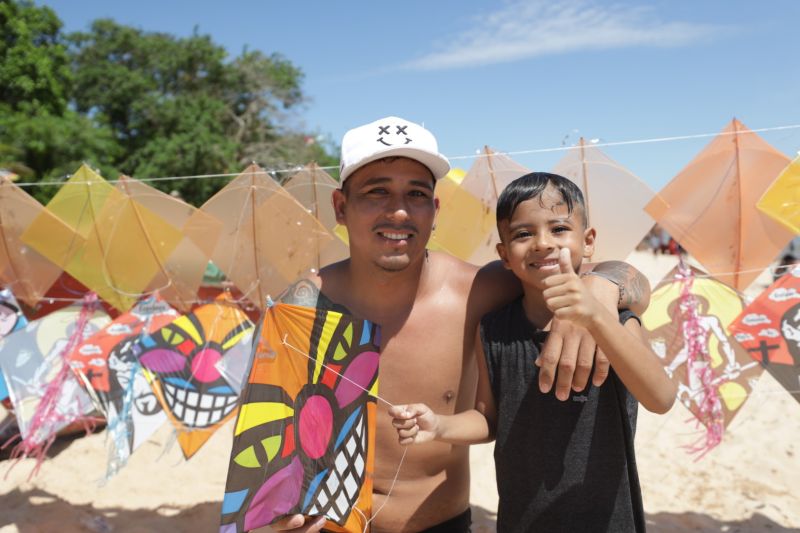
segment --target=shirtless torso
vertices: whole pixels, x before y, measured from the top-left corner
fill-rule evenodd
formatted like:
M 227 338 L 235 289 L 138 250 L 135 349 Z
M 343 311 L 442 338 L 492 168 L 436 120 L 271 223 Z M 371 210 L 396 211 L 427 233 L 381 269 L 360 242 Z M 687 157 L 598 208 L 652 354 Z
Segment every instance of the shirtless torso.
M 382 337 L 379 396 L 394 405 L 418 397 L 441 411 L 452 414 L 473 407 L 478 368 L 474 361 L 474 331 L 481 316 L 514 296 L 520 290 L 509 276 L 497 273 L 491 267 L 483 270 L 445 254 L 429 252 L 417 275 L 404 276 L 404 280 L 373 278 L 369 284 L 361 277 L 356 285 L 352 283 L 354 267 L 349 260 L 328 267 L 313 281 L 328 299 L 346 308 L 356 316 L 366 317 L 382 326 Z M 410 532 L 419 531 L 460 514 L 469 507 L 469 447 L 433 443 L 408 449 L 401 465 L 405 447 L 399 445 L 384 404 L 378 409 L 373 511 L 381 509 L 373 522 L 373 531 Z M 309 305 L 315 304 L 316 297 L 308 283 L 303 283 L 285 296 L 285 301 Z M 387 496 L 392 503 L 383 506 Z M 373 296 L 361 296 L 370 291 Z

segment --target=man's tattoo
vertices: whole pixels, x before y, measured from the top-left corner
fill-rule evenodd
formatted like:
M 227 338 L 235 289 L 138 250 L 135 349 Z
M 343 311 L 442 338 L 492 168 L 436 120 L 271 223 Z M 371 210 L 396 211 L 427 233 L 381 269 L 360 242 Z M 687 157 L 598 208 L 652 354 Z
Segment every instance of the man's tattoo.
M 596 265 L 593 270 L 602 276 L 617 284 L 619 288 L 619 308 L 629 308 L 639 306 L 645 307 L 649 301 L 650 288 L 648 280 L 636 269 L 624 262 L 618 261 L 606 261 Z
M 306 279 L 302 279 L 287 288 L 279 299 L 281 302 L 296 305 L 311 307 L 316 307 L 319 299 L 320 293 L 319 288 L 311 281 Z

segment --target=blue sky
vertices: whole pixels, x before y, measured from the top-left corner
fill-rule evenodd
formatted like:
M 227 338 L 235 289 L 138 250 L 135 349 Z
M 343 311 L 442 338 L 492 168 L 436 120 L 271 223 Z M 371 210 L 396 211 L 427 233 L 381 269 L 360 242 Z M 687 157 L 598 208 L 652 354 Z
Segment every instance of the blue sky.
M 390 2 L 360 1 L 348 2 L 249 0 L 227 2 L 195 0 L 121 2 L 117 0 L 37 0 L 55 10 L 69 31 L 87 29 L 93 19 L 106 17 L 149 31 L 162 31 L 185 37 L 196 28 L 236 55 L 245 47 L 283 54 L 305 72 L 304 91 L 311 99 L 299 117 L 306 128 L 338 141 L 349 128 L 390 114 L 423 123 L 438 136 L 441 151 L 453 159 L 454 166 L 468 168 L 475 153 L 486 144 L 500 151 L 519 152 L 512 159 L 534 170 L 549 170 L 563 153 L 535 151 L 574 143 L 581 136 L 607 143 L 718 132 L 735 116 L 752 129 L 800 124 L 800 46 L 795 36 L 800 13 L 800 2 L 789 0 L 763 2 L 732 0 L 625 2 L 578 0 L 568 2 L 455 0 Z M 679 172 L 710 139 L 697 139 L 606 147 L 605 152 L 657 190 Z M 800 128 L 761 133 L 764 139 L 792 158 L 800 149 Z

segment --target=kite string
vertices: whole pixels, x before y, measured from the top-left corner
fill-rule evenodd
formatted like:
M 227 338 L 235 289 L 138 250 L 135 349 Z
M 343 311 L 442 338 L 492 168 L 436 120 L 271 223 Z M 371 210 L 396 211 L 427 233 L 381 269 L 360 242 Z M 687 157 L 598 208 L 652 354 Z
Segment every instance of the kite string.
M 362 533 L 367 533 L 369 525 L 377 516 L 381 511 L 388 501 L 389 497 L 391 494 L 398 479 L 399 475 L 401 469 L 408 450 L 408 446 L 405 446 L 400 461 L 390 486 L 384 498 L 384 500 L 378 509 L 373 513 L 369 519 L 367 519 L 363 512 L 357 507 L 358 500 L 353 507 L 354 510 L 360 514 L 365 521 L 364 527 Z
M 322 367 L 342 378 L 361 390 L 390 406 L 391 407 L 395 407 L 395 405 L 376 394 L 371 394 L 369 390 L 365 388 L 358 383 L 338 372 L 324 363 L 319 363 Z M 295 347 L 287 341 L 288 334 L 285 334 L 282 340 L 282 344 L 286 346 L 307 358 L 311 361 L 316 363 L 316 360 L 310 355 Z
M 729 135 L 739 135 L 796 129 L 800 128 L 800 124 L 791 124 L 789 125 L 768 127 L 752 129 L 745 131 L 718 132 L 671 136 L 597 143 L 592 143 L 592 147 L 608 147 L 655 143 L 697 139 Z M 197 175 L 137 178 L 141 182 L 151 182 L 218 178 L 239 176 L 241 172 L 235 173 L 224 173 Z M 578 150 L 580 146 L 561 146 L 557 147 L 500 152 L 494 152 L 490 155 L 520 155 Z M 303 169 L 301 165 L 287 168 L 258 171 L 257 174 L 268 174 L 272 176 L 279 173 L 297 172 Z M 49 186 L 56 186 L 60 184 L 51 180 L 47 182 L 32 182 L 14 183 L 20 187 Z M 472 155 L 448 156 L 449 160 L 477 159 L 481 157 L 487 157 L 487 154 L 474 154 Z M 337 170 L 339 165 L 316 167 L 322 170 Z M 106 180 L 110 183 L 114 183 L 120 180 Z M 66 174 L 63 179 L 69 178 Z
M 397 481 L 408 450 L 408 446 L 405 446 L 396 471 L 389 489 L 387 492 L 381 505 L 368 520 L 363 512 L 357 508 L 357 502 L 353 507 L 362 517 L 365 521 L 363 533 L 366 533 L 370 523 L 381 511 L 386 504 L 392 492 Z M 320 365 L 368 394 L 385 403 L 391 407 L 395 407 L 395 405 L 376 394 L 371 394 L 367 389 L 333 369 L 324 363 Z M 310 355 L 290 344 L 287 340 L 288 334 L 285 334 L 282 340 L 282 344 L 302 355 L 311 361 L 316 362 Z

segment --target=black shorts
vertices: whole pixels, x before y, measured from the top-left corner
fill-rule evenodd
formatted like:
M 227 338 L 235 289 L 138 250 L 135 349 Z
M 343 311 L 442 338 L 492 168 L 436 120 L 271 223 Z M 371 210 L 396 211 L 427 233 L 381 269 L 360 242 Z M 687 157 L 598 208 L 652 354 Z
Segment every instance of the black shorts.
M 444 522 L 421 531 L 420 533 L 471 533 L 471 509 L 468 508 L 466 511 Z
M 471 509 L 468 508 L 466 511 L 446 521 L 421 531 L 418 533 L 471 533 Z M 329 533 L 328 530 L 323 529 L 321 533 Z

